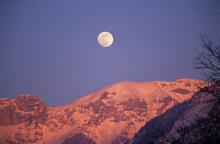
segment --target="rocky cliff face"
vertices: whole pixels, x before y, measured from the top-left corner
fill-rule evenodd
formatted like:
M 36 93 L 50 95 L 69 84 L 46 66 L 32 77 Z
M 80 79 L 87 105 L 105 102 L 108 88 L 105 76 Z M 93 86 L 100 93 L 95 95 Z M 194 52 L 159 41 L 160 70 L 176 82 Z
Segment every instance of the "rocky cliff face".
M 86 136 L 82 133 L 78 133 L 74 134 L 71 138 L 66 139 L 62 144 L 95 144 L 95 142 L 91 139 Z
M 139 130 L 135 135 L 131 142 L 133 144 L 160 144 L 181 143 L 186 144 L 188 143 L 193 144 L 202 143 L 200 144 L 213 143 L 219 143 L 220 137 L 220 115 L 219 117 L 220 109 L 220 103 L 219 99 L 220 95 L 220 84 L 215 84 L 206 88 L 198 92 L 190 99 L 173 107 L 164 113 L 146 123 L 146 125 Z M 213 95 L 213 92 L 217 94 Z M 210 92 L 206 91 L 212 91 Z
M 129 142 L 136 132 L 150 120 L 163 113 L 177 104 L 190 99 L 194 93 L 198 90 L 198 86 L 202 87 L 207 84 L 203 81 L 188 79 L 181 79 L 174 82 L 163 82 L 159 81 L 142 83 L 122 82 L 114 84 L 89 95 L 85 96 L 71 104 L 57 107 L 47 107 L 37 96 L 25 95 L 19 96 L 15 99 L 10 99 L 6 98 L 0 99 L 0 143 L 74 143 L 77 141 L 83 143 L 86 136 L 89 143 L 106 144 L 116 144 Z
M 22 123 L 26 122 L 30 122 L 31 123 L 33 121 L 38 122 L 42 122 L 46 121 L 47 115 L 46 116 L 47 107 L 37 96 L 25 95 L 20 95 L 22 96 L 18 96 L 16 99 L 2 98 L 0 102 L 0 116 L 1 118 L 0 125 L 13 125 Z

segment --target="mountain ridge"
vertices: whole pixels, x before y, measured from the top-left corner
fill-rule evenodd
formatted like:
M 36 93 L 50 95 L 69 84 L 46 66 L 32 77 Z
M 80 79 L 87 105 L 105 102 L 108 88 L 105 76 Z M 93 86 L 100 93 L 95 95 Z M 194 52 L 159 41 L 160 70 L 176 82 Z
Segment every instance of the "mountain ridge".
M 137 131 L 149 120 L 163 113 L 168 109 L 179 103 L 191 98 L 194 93 L 198 90 L 198 85 L 202 87 L 206 85 L 206 82 L 200 80 L 186 79 L 179 79 L 175 82 L 158 81 L 146 82 L 134 82 L 124 81 L 110 85 L 95 92 L 82 97 L 74 102 L 66 105 L 53 107 L 48 107 L 39 99 L 34 103 L 31 102 L 27 103 L 28 97 L 31 99 L 32 95 L 24 95 L 19 97 L 20 101 L 16 103 L 17 99 L 0 99 L 1 104 L 0 109 L 1 112 L 0 117 L 3 117 L 15 119 L 23 119 L 23 121 L 15 123 L 11 123 L 7 126 L 8 130 L 13 129 L 15 130 L 8 135 L 4 132 L 5 125 L 0 123 L 0 131 L 6 135 L 0 136 L 0 141 L 8 142 L 7 141 L 20 143 L 18 142 L 27 143 L 49 143 L 53 140 L 53 143 L 61 143 L 72 136 L 75 140 L 74 134 L 82 133 L 78 136 L 82 137 L 87 136 L 89 141 L 90 139 L 98 144 L 109 144 L 113 143 L 116 144 L 122 141 L 127 141 L 132 138 Z M 39 112 L 31 113 L 30 109 L 28 109 L 26 115 L 22 115 L 22 111 L 18 111 L 21 105 L 22 106 L 29 108 L 35 107 Z M 28 132 L 28 130 L 32 130 L 33 132 Z

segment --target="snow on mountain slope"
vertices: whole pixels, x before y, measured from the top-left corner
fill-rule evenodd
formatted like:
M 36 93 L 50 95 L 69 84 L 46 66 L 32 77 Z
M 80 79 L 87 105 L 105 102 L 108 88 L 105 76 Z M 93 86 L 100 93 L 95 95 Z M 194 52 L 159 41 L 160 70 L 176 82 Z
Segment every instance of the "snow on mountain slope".
M 205 88 L 206 90 L 202 89 L 194 94 L 192 98 L 177 105 L 168 110 L 164 113 L 152 119 L 136 133 L 134 137 L 131 142 L 133 144 L 159 144 L 182 143 L 190 143 L 194 144 L 201 143 L 205 143 L 212 140 L 212 144 L 213 143 L 217 142 L 219 138 L 220 133 L 218 133 L 219 129 L 219 123 L 219 114 L 220 110 L 218 97 L 220 96 L 220 85 L 215 84 Z M 213 93 L 207 92 L 207 88 L 219 93 L 214 96 Z M 207 132 L 206 129 L 210 129 Z M 209 138 L 207 140 L 207 135 Z M 211 136 L 208 135 L 212 134 Z M 214 138 L 218 137 L 217 139 Z
M 206 85 L 204 81 L 188 79 L 180 79 L 175 82 L 170 82 L 160 81 L 137 83 L 124 81 L 111 85 L 96 92 L 83 97 L 72 103 L 67 105 L 54 107 L 47 107 L 39 98 L 27 95 L 20 96 L 15 99 L 10 99 L 6 98 L 0 99 L 0 134 L 0 141 L 4 143 L 63 143 L 67 138 L 71 141 L 78 140 L 82 137 L 88 137 L 88 140 L 94 141 L 98 144 L 107 144 L 124 142 L 132 138 L 135 133 L 149 120 L 163 113 L 168 109 L 175 105 L 191 98 L 194 93 L 198 90 L 198 86 L 202 87 Z M 9 131 L 13 132 L 5 132 L 6 127 Z
M 220 121 L 219 117 L 212 117 L 213 114 L 219 115 L 220 109 L 219 102 L 216 96 L 215 97 L 212 93 L 208 93 L 206 92 L 202 91 L 193 96 L 194 97 L 190 100 L 190 104 L 189 106 L 184 112 L 174 123 L 170 131 L 156 141 L 159 144 L 159 143 L 163 144 L 167 143 L 167 144 L 174 140 L 176 141 L 188 143 L 190 142 L 193 143 L 204 143 L 208 143 L 201 140 L 204 138 L 203 131 L 206 131 L 206 128 L 211 126 L 212 124 L 212 128 L 207 133 L 211 134 L 212 132 L 217 137 L 219 137 L 219 133 L 215 133 L 215 130 L 219 131 L 218 125 L 213 124 L 211 121 L 214 121 L 215 123 L 219 123 Z M 218 85 L 212 86 L 207 89 L 215 89 L 219 93 L 220 87 L 219 83 Z M 210 137 L 208 141 L 210 141 L 212 144 L 211 139 L 213 141 L 214 137 Z M 204 125 L 205 121 L 210 121 L 207 123 Z M 219 144 L 219 139 L 218 142 Z

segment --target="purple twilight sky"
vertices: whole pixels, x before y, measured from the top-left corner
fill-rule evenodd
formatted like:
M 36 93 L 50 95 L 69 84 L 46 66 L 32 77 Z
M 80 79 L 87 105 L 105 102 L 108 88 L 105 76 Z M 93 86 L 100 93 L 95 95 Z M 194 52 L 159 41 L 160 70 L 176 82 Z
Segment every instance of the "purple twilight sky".
M 0 97 L 14 97 L 22 93 L 30 93 L 38 95 L 49 105 L 56 105 L 69 103 L 82 96 L 116 82 L 124 80 L 137 82 L 142 81 L 163 80 L 172 81 L 182 77 L 201 78 L 200 72 L 193 69 L 193 58 L 196 54 L 195 50 L 201 48 L 201 42 L 199 36 L 202 32 L 207 32 L 210 37 L 214 39 L 220 38 L 220 0 L 30 0 L 0 0 Z M 114 37 L 114 42 L 112 46 L 106 49 L 100 47 L 97 42 L 97 35 L 103 31 L 108 31 L 112 33 Z

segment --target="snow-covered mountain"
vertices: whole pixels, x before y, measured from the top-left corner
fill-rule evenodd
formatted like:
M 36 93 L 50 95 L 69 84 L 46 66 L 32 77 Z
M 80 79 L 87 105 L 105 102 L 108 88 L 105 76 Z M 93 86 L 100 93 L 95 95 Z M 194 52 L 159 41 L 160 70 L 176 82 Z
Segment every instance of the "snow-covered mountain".
M 6 98 L 0 99 L 0 143 L 33 143 L 58 144 L 62 143 L 66 144 L 75 143 L 79 143 L 116 144 L 128 142 L 140 128 L 144 126 L 148 121 L 163 113 L 174 106 L 191 98 L 199 88 L 207 85 L 204 81 L 189 79 L 180 79 L 175 82 L 158 81 L 138 83 L 124 81 L 111 85 L 96 92 L 83 97 L 72 103 L 64 106 L 50 107 L 46 106 L 37 96 L 27 95 L 21 95 L 14 99 Z
M 173 143 L 180 144 L 204 144 L 208 143 L 213 144 L 218 144 L 220 140 L 220 98 L 220 87 L 219 82 L 210 86 L 204 88 L 199 91 L 190 99 L 184 102 L 177 105 L 151 120 L 137 132 L 133 138 L 130 143 L 133 144 L 175 144 Z

